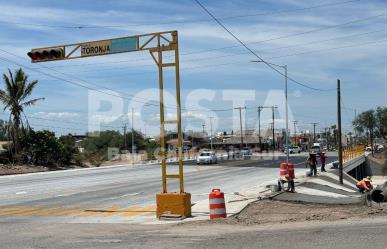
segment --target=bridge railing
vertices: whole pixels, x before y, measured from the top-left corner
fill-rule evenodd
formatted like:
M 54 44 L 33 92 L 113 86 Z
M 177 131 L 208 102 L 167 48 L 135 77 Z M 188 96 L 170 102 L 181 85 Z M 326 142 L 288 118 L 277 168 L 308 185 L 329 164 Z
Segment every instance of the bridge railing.
M 343 162 L 349 161 L 358 157 L 366 155 L 365 154 L 365 150 L 364 145 L 356 145 L 352 146 L 348 146 L 344 147 L 342 153 L 343 151 Z

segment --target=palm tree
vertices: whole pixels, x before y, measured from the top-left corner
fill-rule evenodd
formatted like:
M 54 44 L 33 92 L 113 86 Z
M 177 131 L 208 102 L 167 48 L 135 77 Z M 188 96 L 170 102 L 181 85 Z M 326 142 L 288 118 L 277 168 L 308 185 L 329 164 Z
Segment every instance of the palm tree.
M 24 107 L 33 106 L 37 101 L 45 99 L 43 98 L 28 99 L 32 92 L 38 82 L 37 80 L 32 81 L 28 83 L 27 81 L 28 77 L 21 68 L 20 68 L 15 71 L 14 76 L 9 68 L 9 75 L 3 74 L 5 89 L 0 89 L 0 100 L 4 105 L 4 110 L 10 110 L 10 135 L 11 135 L 16 155 L 20 152 L 19 134 L 20 126 L 21 124 L 23 127 L 22 120 L 22 114 L 24 114 Z

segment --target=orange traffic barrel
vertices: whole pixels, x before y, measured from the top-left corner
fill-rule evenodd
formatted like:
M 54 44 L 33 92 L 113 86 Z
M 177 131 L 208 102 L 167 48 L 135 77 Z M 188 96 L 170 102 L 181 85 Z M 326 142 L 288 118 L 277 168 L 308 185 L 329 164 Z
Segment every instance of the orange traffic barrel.
M 288 166 L 289 165 L 285 162 L 284 162 L 280 164 L 280 176 L 284 176 L 289 175 Z
M 295 178 L 294 165 L 295 164 L 289 163 L 287 165 L 289 177 L 291 177 L 293 179 Z
M 209 203 L 210 215 L 210 219 L 222 218 L 226 218 L 227 217 L 225 204 L 224 197 L 224 193 L 219 190 L 221 189 L 212 189 L 211 193 L 209 195 Z

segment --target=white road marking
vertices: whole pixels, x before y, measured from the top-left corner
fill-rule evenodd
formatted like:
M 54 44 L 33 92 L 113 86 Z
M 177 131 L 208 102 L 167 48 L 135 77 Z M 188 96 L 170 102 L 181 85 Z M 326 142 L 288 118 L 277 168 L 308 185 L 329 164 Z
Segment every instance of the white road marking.
M 24 191 L 19 192 L 15 193 L 17 195 L 26 194 L 28 192 Z

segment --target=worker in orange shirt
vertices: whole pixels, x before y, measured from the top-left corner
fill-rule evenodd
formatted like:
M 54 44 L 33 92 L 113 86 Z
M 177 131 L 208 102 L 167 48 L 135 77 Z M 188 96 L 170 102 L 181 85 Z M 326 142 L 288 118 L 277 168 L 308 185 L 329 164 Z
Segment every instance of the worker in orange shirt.
M 357 183 L 356 185 L 361 193 L 364 193 L 366 191 L 368 192 L 372 190 L 373 189 L 373 185 L 371 183 L 371 176 L 370 178 L 369 176 L 365 178 Z

